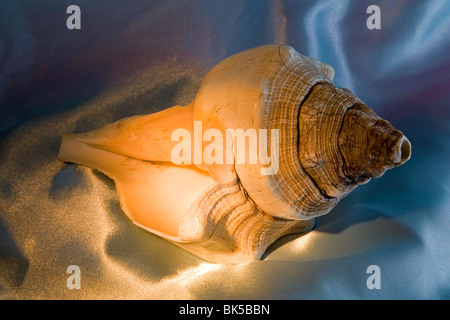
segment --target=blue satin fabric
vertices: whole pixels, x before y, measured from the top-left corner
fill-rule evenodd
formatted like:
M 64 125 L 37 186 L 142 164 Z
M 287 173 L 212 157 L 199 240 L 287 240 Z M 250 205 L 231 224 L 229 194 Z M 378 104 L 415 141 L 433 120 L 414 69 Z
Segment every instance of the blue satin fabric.
M 0 7 L 0 298 L 88 299 L 93 298 L 218 299 L 450 299 L 450 182 L 449 178 L 450 101 L 450 1 L 381 1 L 381 30 L 368 30 L 366 8 L 375 1 L 236 1 L 98 1 L 2 1 Z M 284 237 L 269 248 L 262 261 L 235 266 L 209 264 L 159 238 L 132 225 L 122 212 L 111 180 L 89 169 L 60 163 L 56 156 L 62 134 L 89 130 L 130 115 L 149 113 L 177 104 L 187 104 L 192 99 L 204 74 L 221 59 L 242 50 L 267 43 L 286 43 L 305 55 L 317 58 L 335 67 L 335 85 L 348 88 L 408 137 L 412 144 L 412 158 L 404 165 L 358 188 L 327 215 L 317 219 L 315 229 L 307 235 Z M 68 30 L 66 9 L 72 3 L 81 7 L 81 30 Z M 78 290 L 67 290 L 68 265 L 79 265 L 83 287 Z M 379 266 L 381 289 L 369 289 L 367 268 L 372 265 Z

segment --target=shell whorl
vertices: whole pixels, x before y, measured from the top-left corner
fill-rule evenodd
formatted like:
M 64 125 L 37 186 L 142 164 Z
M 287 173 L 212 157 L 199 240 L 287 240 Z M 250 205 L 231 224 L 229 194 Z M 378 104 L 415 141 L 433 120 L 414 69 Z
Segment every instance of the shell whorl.
M 173 243 L 186 249 L 207 260 L 218 262 L 234 263 L 258 260 L 272 243 L 282 236 L 295 233 L 303 233 L 312 229 L 315 220 L 287 220 L 274 217 L 262 211 L 251 201 L 237 180 L 226 184 L 213 184 L 194 202 L 187 213 L 185 222 L 180 225 L 179 240 Z
M 213 121 L 205 126 L 222 126 L 222 131 L 226 128 L 240 128 L 275 129 L 279 130 L 279 171 L 272 175 L 261 176 L 261 165 L 234 164 L 236 174 L 249 196 L 261 210 L 275 217 L 294 219 L 307 219 L 329 212 L 338 200 L 324 195 L 301 165 L 298 150 L 298 122 L 300 106 L 315 85 L 321 83 L 332 84 L 331 79 L 333 75 L 331 67 L 300 54 L 289 46 L 269 45 L 243 51 L 222 61 L 208 73 L 203 82 L 194 102 L 194 119 L 221 119 L 220 123 Z M 214 171 L 217 164 L 212 164 L 207 170 Z M 227 98 L 221 96 L 220 93 L 225 93 Z
M 299 151 L 299 122 L 300 111 L 305 100 L 311 94 L 311 90 L 318 84 L 332 84 L 331 80 L 324 71 L 326 64 L 319 65 L 316 60 L 303 56 L 290 47 L 281 46 L 279 50 L 282 67 L 274 74 L 269 91 L 269 102 L 264 107 L 264 118 L 262 126 L 280 130 L 280 147 L 279 151 L 280 157 L 279 171 L 275 175 L 267 176 L 270 186 L 278 191 L 271 196 L 276 195 L 279 202 L 284 204 L 281 211 L 279 205 L 270 210 L 273 214 L 284 218 L 307 219 L 322 215 L 328 212 L 336 205 L 338 200 L 324 195 L 317 187 L 316 183 L 306 171 L 300 162 L 301 155 Z
M 325 197 L 334 198 L 342 198 L 355 187 L 352 180 L 347 177 L 345 173 L 345 164 L 339 150 L 338 143 L 337 143 L 345 114 L 348 108 L 351 108 L 358 100 L 344 90 L 328 85 L 319 84 L 312 88 L 311 92 L 302 104 L 299 115 L 299 125 L 298 129 L 299 135 L 299 157 L 302 166 L 308 174 L 315 182 L 318 188 Z

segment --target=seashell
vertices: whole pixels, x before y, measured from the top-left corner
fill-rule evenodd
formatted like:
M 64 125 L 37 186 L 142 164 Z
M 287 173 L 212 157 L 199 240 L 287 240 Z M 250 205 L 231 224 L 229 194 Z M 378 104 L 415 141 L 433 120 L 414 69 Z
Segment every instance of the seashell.
M 335 87 L 333 83 L 334 71 L 332 67 L 315 59 L 303 56 L 291 47 L 282 45 L 267 45 L 240 52 L 221 61 L 206 75 L 194 100 L 188 106 L 176 106 L 153 114 L 130 117 L 83 134 L 70 134 L 63 137 L 58 159 L 91 167 L 114 179 L 123 211 L 137 225 L 211 262 L 238 263 L 259 260 L 268 246 L 283 235 L 307 232 L 314 227 L 314 218 L 327 213 L 344 197 L 357 186 L 383 174 L 386 170 L 402 164 L 410 158 L 411 146 L 407 138 L 387 121 L 382 119 L 349 90 Z M 194 148 L 183 149 L 181 161 L 173 161 L 181 141 Z M 260 138 L 258 145 L 250 143 L 254 137 Z M 239 161 L 244 148 L 244 157 Z

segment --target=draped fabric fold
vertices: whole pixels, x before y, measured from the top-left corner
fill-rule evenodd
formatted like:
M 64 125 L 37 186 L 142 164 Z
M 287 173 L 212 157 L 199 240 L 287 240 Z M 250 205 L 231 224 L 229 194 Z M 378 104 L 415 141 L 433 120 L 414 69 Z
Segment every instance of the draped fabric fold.
M 0 1 L 0 298 L 5 299 L 450 299 L 450 170 L 448 164 L 450 153 L 450 58 L 450 2 L 446 0 L 414 1 L 387 1 L 379 4 L 381 29 L 369 29 L 365 23 L 371 15 L 366 9 L 375 1 L 287 1 L 232 0 L 228 1 L 136 1 L 102 0 L 80 3 L 81 30 L 69 30 L 65 24 L 69 16 L 66 2 L 47 0 L 38 2 L 22 1 Z M 176 105 L 185 105 L 192 101 L 206 72 L 222 59 L 242 50 L 270 43 L 288 44 L 302 54 L 327 63 L 335 69 L 334 84 L 351 90 L 366 104 L 408 136 L 412 146 L 412 157 L 405 165 L 355 190 L 327 215 L 317 218 L 315 228 L 306 235 L 292 235 L 281 238 L 270 247 L 261 261 L 236 265 L 211 264 L 136 226 L 124 215 L 112 180 L 92 169 L 60 162 L 57 157 L 61 136 L 69 132 L 85 132 L 126 117 L 152 113 Z M 374 264 L 381 271 L 381 289 L 371 289 L 366 285 Z M 69 290 L 67 282 L 74 264 L 81 273 L 81 288 Z

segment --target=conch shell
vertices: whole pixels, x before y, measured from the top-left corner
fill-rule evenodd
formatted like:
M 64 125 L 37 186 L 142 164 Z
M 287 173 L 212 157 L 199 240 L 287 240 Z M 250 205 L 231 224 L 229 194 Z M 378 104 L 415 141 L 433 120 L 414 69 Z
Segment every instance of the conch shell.
M 99 170 L 114 180 L 123 211 L 137 225 L 209 261 L 215 262 L 236 263 L 258 260 L 272 242 L 285 234 L 308 232 L 314 225 L 314 218 L 327 213 L 345 196 L 357 186 L 383 174 L 386 170 L 402 164 L 410 158 L 411 146 L 407 138 L 346 89 L 338 88 L 333 85 L 334 70 L 329 65 L 302 55 L 289 46 L 279 45 L 266 45 L 241 52 L 227 58 L 215 66 L 205 77 L 193 102 L 186 106 L 175 106 L 157 113 L 126 118 L 89 133 L 64 135 L 58 158 L 64 161 L 81 164 Z M 259 144 L 248 142 L 256 137 L 260 139 Z M 192 149 L 179 148 L 181 143 Z M 243 148 L 247 153 L 239 159 Z M 177 155 L 182 157 L 174 162 Z

